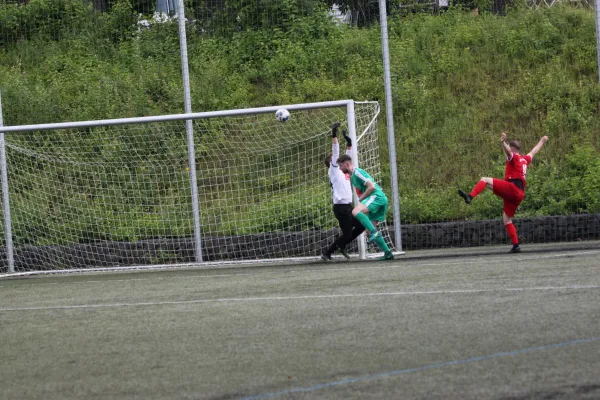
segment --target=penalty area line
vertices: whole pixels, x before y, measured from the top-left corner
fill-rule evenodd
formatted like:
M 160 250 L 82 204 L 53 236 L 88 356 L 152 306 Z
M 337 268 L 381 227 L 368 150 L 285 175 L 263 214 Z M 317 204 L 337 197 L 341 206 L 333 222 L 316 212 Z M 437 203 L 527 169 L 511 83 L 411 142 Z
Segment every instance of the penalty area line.
M 567 341 L 546 345 L 521 349 L 505 352 L 501 352 L 485 355 L 433 364 L 412 368 L 403 369 L 385 372 L 377 374 L 367 375 L 319 384 L 307 387 L 294 388 L 281 391 L 246 397 L 241 400 L 261 400 L 289 394 L 314 391 L 322 389 L 365 381 L 384 378 L 445 367 L 504 357 L 513 356 L 545 350 L 550 350 L 577 344 L 590 343 L 600 341 L 600 337 L 593 337 L 589 338 Z
M 11 308 L 0 309 L 0 312 L 32 311 L 45 310 L 91 309 L 109 308 L 140 307 L 213 303 L 243 302 L 279 301 L 302 300 L 329 299 L 354 298 L 383 297 L 400 297 L 415 296 L 438 295 L 451 295 L 472 294 L 491 293 L 514 292 L 573 290 L 589 290 L 600 289 L 600 285 L 590 285 L 586 286 L 555 286 L 488 289 L 441 290 L 423 291 L 387 292 L 343 294 L 306 295 L 302 296 L 277 296 L 263 297 L 229 298 L 202 299 L 190 300 L 149 302 L 94 304 L 50 306 Z

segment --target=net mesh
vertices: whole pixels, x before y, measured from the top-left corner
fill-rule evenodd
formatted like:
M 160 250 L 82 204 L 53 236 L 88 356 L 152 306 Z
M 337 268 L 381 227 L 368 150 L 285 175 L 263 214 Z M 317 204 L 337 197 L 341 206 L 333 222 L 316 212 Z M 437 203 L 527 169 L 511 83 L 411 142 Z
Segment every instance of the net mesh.
M 194 262 L 193 217 L 185 121 L 6 134 L 6 139 L 16 271 L 181 263 Z M 203 261 L 263 259 L 315 256 L 338 235 L 337 223 L 331 209 L 331 190 L 322 160 L 331 148 L 330 125 L 338 120 L 347 127 L 345 107 L 292 111 L 292 118 L 286 123 L 279 123 L 271 113 L 193 120 L 203 255 Z M 361 103 L 356 105 L 356 125 L 360 166 L 370 172 L 376 180 L 381 179 L 378 132 L 376 119 L 379 109 L 378 103 Z

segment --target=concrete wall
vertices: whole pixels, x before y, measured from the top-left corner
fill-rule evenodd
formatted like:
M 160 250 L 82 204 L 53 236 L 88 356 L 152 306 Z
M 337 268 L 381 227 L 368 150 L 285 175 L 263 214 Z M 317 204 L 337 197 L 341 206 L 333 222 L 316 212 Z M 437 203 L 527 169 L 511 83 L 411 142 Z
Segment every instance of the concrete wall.
M 30 246 L 17 248 L 15 252 L 15 265 L 18 271 L 158 264 L 194 262 L 192 238 L 161 238 L 132 242 L 100 242 L 62 246 Z M 327 231 L 285 232 L 219 237 L 208 237 L 202 242 L 205 261 L 288 257 L 316 255 L 337 235 L 337 230 Z M 500 219 L 484 221 L 466 221 L 430 224 L 406 225 L 402 227 L 403 243 L 404 250 L 409 250 L 505 244 L 510 244 Z M 600 239 L 600 214 L 517 219 L 515 223 L 522 243 L 558 242 Z M 7 272 L 4 249 L 0 249 L 1 264 L 0 272 Z M 389 228 L 386 236 L 393 240 L 393 229 Z
M 430 224 L 408 225 L 402 227 L 403 246 L 405 250 L 429 249 L 433 248 L 479 246 L 481 245 L 510 244 L 507 234 L 501 220 L 474 221 L 466 221 Z M 514 221 L 521 243 L 536 243 L 559 242 L 600 239 L 600 214 L 579 215 L 515 219 Z

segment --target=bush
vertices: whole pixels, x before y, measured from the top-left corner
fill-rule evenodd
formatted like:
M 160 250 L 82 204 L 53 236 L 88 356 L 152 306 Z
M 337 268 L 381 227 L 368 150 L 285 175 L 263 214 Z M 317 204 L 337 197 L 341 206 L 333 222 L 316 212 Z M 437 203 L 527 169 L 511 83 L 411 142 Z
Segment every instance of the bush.
M 519 139 L 527 150 L 544 134 L 551 140 L 538 156 L 528 174 L 528 193 L 518 215 L 542 215 L 600 211 L 598 146 L 600 87 L 597 83 L 594 12 L 555 6 L 551 9 L 512 10 L 504 17 L 451 10 L 439 16 L 416 14 L 390 19 L 390 42 L 400 191 L 403 223 L 499 218 L 502 202 L 488 192 L 467 208 L 456 194 L 458 188 L 468 189 L 482 176 L 502 177 L 504 164 L 497 134 L 503 129 Z M 169 22 L 138 31 L 132 5 L 126 1 L 113 3 L 110 11 L 101 15 L 79 0 L 31 0 L 27 6 L 0 4 L 0 76 L 6 125 L 139 116 L 181 112 L 183 102 L 176 22 Z M 334 24 L 324 9 L 308 7 L 315 12 L 307 13 L 288 1 L 277 16 L 285 19 L 285 29 L 269 26 L 273 9 L 243 9 L 261 16 L 253 19 L 229 17 L 219 29 L 203 30 L 199 20 L 189 24 L 189 57 L 194 111 L 200 111 L 349 98 L 384 101 L 379 26 L 360 28 Z M 333 222 L 329 208 L 328 189 L 324 180 L 321 188 L 297 188 L 293 194 L 282 192 L 260 208 L 274 230 L 292 230 L 304 225 L 316 230 Z M 157 216 L 141 207 L 138 222 L 122 221 L 100 209 L 80 221 L 77 229 L 98 236 L 91 227 L 110 221 L 107 231 L 115 238 L 137 238 L 129 227 L 145 223 L 149 232 L 178 235 L 189 233 L 190 227 L 174 220 L 172 226 L 160 226 Z M 25 222 L 15 236 L 26 242 L 43 243 L 49 232 L 46 210 L 34 213 L 32 200 L 23 195 L 20 214 Z M 175 210 L 166 192 L 153 192 L 154 181 L 139 186 L 139 198 L 151 196 L 155 203 L 171 204 L 164 209 Z M 226 233 L 253 233 L 257 228 L 250 223 L 217 221 Z M 380 118 L 384 191 L 389 189 L 385 124 Z M 303 203 L 323 202 L 323 210 L 303 210 Z M 228 210 L 234 221 L 244 220 L 239 210 Z M 75 199 L 65 199 L 64 214 Z M 211 24 L 221 21 L 215 13 Z M 151 158 L 153 149 L 143 149 Z

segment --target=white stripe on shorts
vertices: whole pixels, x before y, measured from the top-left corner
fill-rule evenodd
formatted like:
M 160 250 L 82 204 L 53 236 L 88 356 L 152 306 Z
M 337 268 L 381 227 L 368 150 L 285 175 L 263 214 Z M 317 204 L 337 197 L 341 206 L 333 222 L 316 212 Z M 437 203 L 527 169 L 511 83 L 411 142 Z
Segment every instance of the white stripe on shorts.
M 376 195 L 371 195 L 367 200 L 364 204 L 363 202 L 364 205 L 368 207 L 376 198 Z

